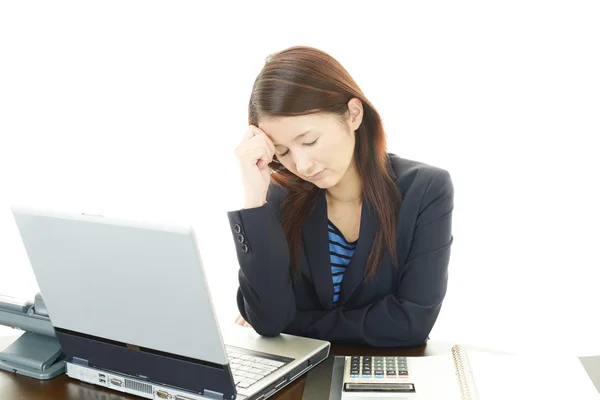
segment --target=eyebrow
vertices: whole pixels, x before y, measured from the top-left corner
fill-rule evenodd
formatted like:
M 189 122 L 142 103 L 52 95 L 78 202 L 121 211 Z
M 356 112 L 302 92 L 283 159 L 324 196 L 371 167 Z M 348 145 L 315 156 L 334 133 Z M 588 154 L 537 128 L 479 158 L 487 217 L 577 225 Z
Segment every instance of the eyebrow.
M 313 129 L 310 129 L 302 133 L 295 136 L 293 140 L 294 141 L 300 139 L 309 133 L 313 131 Z M 274 146 L 276 147 L 281 146 L 284 146 L 280 144 L 275 144 L 274 142 Z

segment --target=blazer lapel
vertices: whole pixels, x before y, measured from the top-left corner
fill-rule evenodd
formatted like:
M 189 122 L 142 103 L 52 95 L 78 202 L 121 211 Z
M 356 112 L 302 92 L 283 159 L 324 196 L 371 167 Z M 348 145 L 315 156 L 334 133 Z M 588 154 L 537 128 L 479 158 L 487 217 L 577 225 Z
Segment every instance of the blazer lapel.
M 318 195 L 316 206 L 314 211 L 308 218 L 303 228 L 302 235 L 306 257 L 308 262 L 309 268 L 321 306 L 325 309 L 332 309 L 333 295 L 333 285 L 331 272 L 328 235 L 327 216 L 327 205 L 325 195 L 325 191 L 321 190 Z
M 368 199 L 364 198 L 362 205 L 359 234 L 359 236 L 355 252 L 350 261 L 343 278 L 340 290 L 340 305 L 345 304 L 360 284 L 364 281 L 364 277 L 367 266 L 367 261 L 374 243 L 375 237 L 379 227 L 379 220 L 373 205 Z M 386 168 L 392 180 L 396 181 L 397 177 L 393 169 L 392 158 L 396 155 L 388 155 L 386 162 Z
M 340 290 L 340 304 L 343 305 L 349 298 L 364 279 L 365 269 L 366 271 L 368 257 L 371 250 L 378 227 L 378 220 L 374 209 L 365 197 L 362 204 L 361 216 L 360 223 L 359 236 L 355 251 L 346 269 Z
M 325 309 L 332 309 L 333 295 L 334 294 L 330 260 L 328 231 L 327 226 L 327 204 L 324 189 L 318 193 L 317 203 L 314 212 L 310 215 L 302 230 L 302 238 L 305 252 L 309 267 L 309 273 L 313 280 L 320 304 Z M 362 205 L 359 236 L 355 252 L 346 269 L 340 291 L 340 306 L 346 302 L 364 279 L 367 262 L 379 224 L 375 211 L 371 203 L 365 198 Z

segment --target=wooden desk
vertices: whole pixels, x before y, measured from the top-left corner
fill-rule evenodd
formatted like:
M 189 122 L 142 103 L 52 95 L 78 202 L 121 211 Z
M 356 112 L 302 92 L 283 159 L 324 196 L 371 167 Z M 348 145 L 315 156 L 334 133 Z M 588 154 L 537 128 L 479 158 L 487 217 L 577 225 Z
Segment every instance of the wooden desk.
M 6 372 L 0 370 L 0 395 L 2 399 L 13 400 L 138 400 L 142 397 L 125 394 L 97 386 L 74 380 L 64 374 L 48 381 L 41 381 Z M 333 345 L 331 352 L 332 356 L 339 355 L 393 355 L 414 356 L 435 355 L 444 354 L 450 351 L 452 344 L 443 342 L 430 342 L 427 346 L 408 349 L 397 349 L 365 348 L 343 345 Z M 269 399 L 275 400 L 301 400 L 306 379 L 304 375 Z M 581 357 L 582 362 L 600 392 L 600 356 L 593 357 Z M 5 347 L 10 343 L 4 338 L 0 337 L 0 349 Z

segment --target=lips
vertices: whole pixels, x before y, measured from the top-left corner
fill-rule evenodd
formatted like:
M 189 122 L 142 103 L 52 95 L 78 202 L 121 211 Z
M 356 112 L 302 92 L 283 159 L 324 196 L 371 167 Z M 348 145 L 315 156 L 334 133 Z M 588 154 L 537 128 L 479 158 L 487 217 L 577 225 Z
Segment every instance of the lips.
M 324 170 L 323 170 L 319 172 L 318 173 L 308 177 L 308 179 L 316 179 L 320 178 L 323 174 Z

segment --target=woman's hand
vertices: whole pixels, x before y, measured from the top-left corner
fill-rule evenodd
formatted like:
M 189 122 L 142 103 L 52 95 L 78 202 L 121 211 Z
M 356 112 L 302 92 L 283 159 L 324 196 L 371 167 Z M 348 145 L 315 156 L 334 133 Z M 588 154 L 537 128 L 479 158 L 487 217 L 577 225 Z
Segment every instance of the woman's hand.
M 241 326 L 246 327 L 251 327 L 251 325 L 247 322 L 245 320 L 241 315 L 238 315 L 235 320 L 235 323 Z
M 245 135 L 235 151 L 236 156 L 239 161 L 245 193 L 244 208 L 251 208 L 260 207 L 266 203 L 266 196 L 270 181 L 270 169 L 268 164 L 272 162 L 275 150 L 273 143 L 263 130 L 253 125 L 250 125 Z

